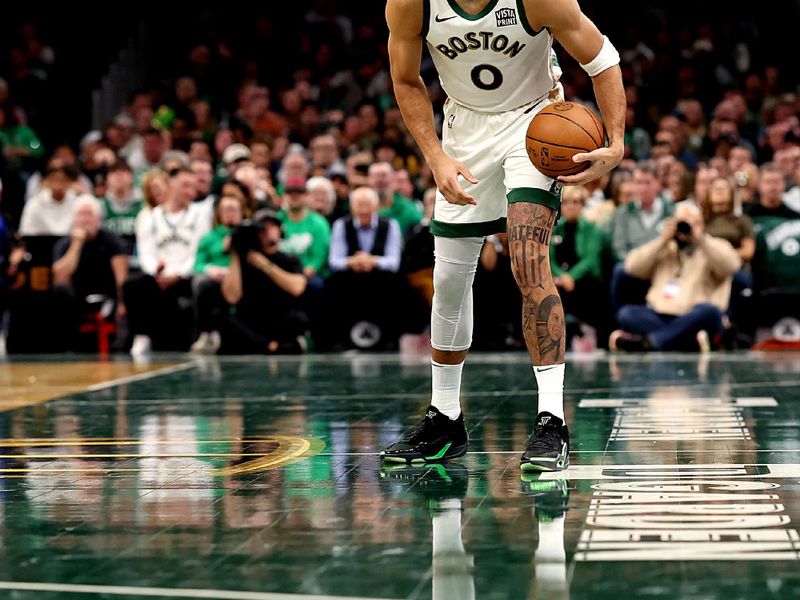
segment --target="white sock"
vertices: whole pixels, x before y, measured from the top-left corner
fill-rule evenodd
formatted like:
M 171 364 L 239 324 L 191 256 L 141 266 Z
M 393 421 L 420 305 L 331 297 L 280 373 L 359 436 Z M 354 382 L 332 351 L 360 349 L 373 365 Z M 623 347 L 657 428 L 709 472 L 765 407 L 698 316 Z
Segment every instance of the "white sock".
M 565 368 L 565 363 L 560 365 L 540 366 L 542 367 L 534 366 L 533 369 L 538 386 L 538 407 L 537 414 L 546 411 L 563 420 L 564 418 L 563 393 L 563 387 Z
M 432 397 L 431 404 L 443 414 L 454 420 L 461 414 L 460 399 L 461 377 L 464 363 L 453 365 L 446 365 L 438 363 L 432 360 Z

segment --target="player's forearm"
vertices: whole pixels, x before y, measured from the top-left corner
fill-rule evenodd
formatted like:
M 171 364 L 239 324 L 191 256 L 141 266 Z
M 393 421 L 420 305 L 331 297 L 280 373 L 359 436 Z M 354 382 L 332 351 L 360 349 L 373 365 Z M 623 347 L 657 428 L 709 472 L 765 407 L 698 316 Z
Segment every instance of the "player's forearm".
M 624 88 L 621 73 L 619 66 L 614 66 L 592 78 L 595 95 L 606 129 L 610 147 L 624 150 L 624 132 L 627 108 Z
M 405 82 L 395 81 L 394 88 L 397 102 L 409 131 L 414 138 L 427 162 L 431 164 L 437 157 L 443 153 L 435 128 L 432 104 L 429 95 L 421 77 L 416 84 Z

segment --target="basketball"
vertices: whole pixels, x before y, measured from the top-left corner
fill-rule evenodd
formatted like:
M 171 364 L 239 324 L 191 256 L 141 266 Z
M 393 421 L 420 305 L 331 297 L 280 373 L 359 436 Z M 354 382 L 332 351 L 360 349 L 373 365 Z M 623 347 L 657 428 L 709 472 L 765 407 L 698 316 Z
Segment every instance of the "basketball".
M 529 157 L 535 167 L 546 176 L 553 178 L 564 175 L 571 175 L 581 172 L 590 166 L 590 162 L 575 163 L 571 160 L 575 154 L 593 151 L 604 145 L 606 134 L 602 123 L 593 111 L 580 104 L 572 102 L 560 102 L 549 105 L 542 110 L 532 119 L 527 131 L 526 146 Z

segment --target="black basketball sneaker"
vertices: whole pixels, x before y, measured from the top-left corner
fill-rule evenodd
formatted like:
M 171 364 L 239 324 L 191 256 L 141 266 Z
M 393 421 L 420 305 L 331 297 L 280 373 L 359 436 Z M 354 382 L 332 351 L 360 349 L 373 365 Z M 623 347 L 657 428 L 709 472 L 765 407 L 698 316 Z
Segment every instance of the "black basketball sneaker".
M 524 471 L 560 471 L 566 469 L 569 465 L 569 433 L 568 428 L 561 419 L 548 412 L 542 412 L 537 415 L 534 431 L 528 441 L 528 445 L 520 460 L 520 468 Z
M 424 417 L 421 422 L 398 441 L 386 447 L 380 454 L 383 461 L 416 465 L 432 462 L 438 462 L 462 456 L 467 452 L 468 442 L 468 436 L 464 424 L 463 413 L 453 420 L 441 413 L 434 406 L 429 406 Z

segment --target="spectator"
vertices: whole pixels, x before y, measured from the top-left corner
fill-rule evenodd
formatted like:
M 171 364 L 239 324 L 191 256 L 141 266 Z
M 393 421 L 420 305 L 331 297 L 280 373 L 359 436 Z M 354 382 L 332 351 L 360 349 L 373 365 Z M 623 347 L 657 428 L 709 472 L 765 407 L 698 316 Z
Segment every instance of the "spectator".
M 213 166 L 211 162 L 203 159 L 189 161 L 189 167 L 195 177 L 196 187 L 196 195 L 194 203 L 199 205 L 205 209 L 208 215 L 209 222 L 213 219 L 214 215 L 216 198 L 212 191 L 213 179 Z
M 229 269 L 222 281 L 222 293 L 226 302 L 234 307 L 235 313 L 227 317 L 222 337 L 222 350 L 227 353 L 258 353 L 299 352 L 303 349 L 302 337 L 308 327 L 307 318 L 300 308 L 299 299 L 305 292 L 307 281 L 302 272 L 302 266 L 298 258 L 280 252 L 281 224 L 276 214 L 267 208 L 255 214 L 255 230 L 242 230 L 246 235 L 233 236 L 232 243 L 233 252 Z
M 731 173 L 735 173 L 743 169 L 746 164 L 752 163 L 754 159 L 753 154 L 750 148 L 743 146 L 737 146 L 732 148 L 728 156 L 728 166 Z
M 332 224 L 336 219 L 349 215 L 349 198 L 351 187 L 346 172 L 334 172 L 330 178 L 335 190 L 336 198 L 333 212 L 329 215 L 328 219 Z
M 703 213 L 705 224 L 705 230 L 708 235 L 727 240 L 737 251 L 741 260 L 745 264 L 749 263 L 753 256 L 755 249 L 755 240 L 753 234 L 753 224 L 749 217 L 739 214 L 741 208 L 736 201 L 734 188 L 730 181 L 723 177 L 718 177 L 712 181 L 708 189 L 707 197 L 703 203 Z
M 283 185 L 290 179 L 300 179 L 307 180 L 310 172 L 308 161 L 302 152 L 297 150 L 287 153 L 282 162 L 278 177 L 280 184 L 277 191 L 282 194 Z
M 30 199 L 26 204 L 23 210 L 19 230 L 19 234 L 23 236 L 43 236 L 47 235 L 64 236 L 69 234 L 72 224 L 75 202 L 81 195 L 76 192 L 73 185 L 77 180 L 77 173 L 73 167 L 50 167 L 45 173 L 41 191 Z
M 108 169 L 106 195 L 100 199 L 103 215 L 103 226 L 120 237 L 123 241 L 128 255 L 132 254 L 135 248 L 136 222 L 138 214 L 144 205 L 143 201 L 139 196 L 133 186 L 133 172 L 124 160 L 119 160 Z
M 164 153 L 161 161 L 162 169 L 169 174 L 170 173 L 176 170 L 190 167 L 190 159 L 187 153 L 180 150 L 169 150 Z
M 250 144 L 251 156 L 250 160 L 256 167 L 269 169 L 271 164 L 272 158 L 270 146 L 266 141 L 259 141 L 256 139 Z
M 399 225 L 392 219 L 381 217 L 378 213 L 379 203 L 378 194 L 371 188 L 361 187 L 353 191 L 350 200 L 351 216 L 340 219 L 333 225 L 329 264 L 332 274 L 327 283 L 326 293 L 330 315 L 326 322 L 331 326 L 330 334 L 335 343 L 353 344 L 361 348 L 371 348 L 381 344 L 391 345 L 397 341 L 398 272 L 401 260 L 402 238 Z
M 234 180 L 242 183 L 249 189 L 249 196 L 253 198 L 254 204 L 256 208 L 262 208 L 266 207 L 272 209 L 279 207 L 281 203 L 281 199 L 272 185 L 271 175 L 268 169 L 260 168 L 256 168 L 252 162 L 246 161 L 240 163 L 233 176 Z
M 800 217 L 793 219 L 778 219 L 770 220 L 763 225 L 757 236 L 753 267 L 754 286 L 756 293 L 762 296 L 778 293 L 791 293 L 794 307 L 793 312 L 797 317 L 798 297 L 800 290 Z M 770 316 L 779 316 L 787 313 L 777 310 Z
M 330 223 L 333 216 L 336 205 L 337 197 L 336 190 L 331 180 L 325 177 L 313 177 L 307 181 L 306 187 L 309 197 L 309 208 L 327 219 Z
M 800 212 L 800 166 L 799 164 L 795 170 L 794 181 L 796 182 L 794 186 L 783 194 L 783 199 L 784 204 L 796 212 Z
M 754 163 L 747 163 L 740 169 L 732 173 L 733 180 L 736 186 L 738 197 L 742 206 L 746 212 L 750 210 L 750 206 L 757 203 L 757 197 L 760 175 L 759 169 Z
M 18 116 L 12 105 L 7 102 L 0 105 L 0 147 L 6 162 L 6 168 L 15 171 L 29 171 L 33 161 L 44 156 L 44 148 L 37 134 L 28 126 L 19 120 Z
M 368 174 L 368 186 L 375 190 L 380 200 L 379 216 L 394 219 L 400 227 L 401 234 L 405 238 L 414 226 L 422 220 L 422 214 L 411 199 L 403 196 L 394 189 L 394 168 L 388 163 L 380 162 L 369 165 Z
M 583 186 L 565 188 L 562 195 L 562 217 L 552 231 L 550 250 L 551 270 L 563 304 L 566 318 L 587 323 L 597 329 L 597 340 L 607 340 L 609 335 L 610 307 L 605 300 L 608 296 L 606 287 L 603 281 L 602 264 L 605 242 L 604 233 L 592 223 L 582 218 L 581 214 L 589 197 L 589 191 Z M 573 328 L 568 327 L 568 338 L 574 333 Z
M 310 279 L 315 278 L 314 287 L 321 288 L 319 277 L 326 275 L 331 233 L 330 225 L 325 218 L 308 208 L 308 197 L 305 180 L 300 179 L 288 179 L 285 184 L 283 208 L 278 214 L 284 230 L 284 239 L 280 246 L 281 250 L 300 259 L 305 276 Z
M 791 209 L 783 203 L 783 196 L 785 189 L 785 182 L 783 172 L 771 162 L 761 166 L 759 180 L 759 204 L 749 205 L 747 214 L 753 220 L 757 233 L 760 227 L 772 219 L 784 220 L 800 218 L 800 214 Z
M 429 309 L 432 305 L 433 291 L 434 237 L 430 232 L 430 225 L 435 204 L 436 188 L 429 188 L 424 195 L 424 216 L 421 222 L 413 227 L 409 235 L 403 251 L 403 258 L 402 269 L 405 274 L 409 284 L 425 302 Z
M 255 207 L 249 187 L 240 181 L 233 179 L 223 184 L 221 191 L 221 195 L 230 195 L 235 197 L 246 206 L 249 213 L 252 213 Z
M 613 222 L 614 214 L 617 207 L 626 205 L 634 200 L 636 195 L 635 185 L 632 179 L 630 172 L 622 170 L 617 170 L 611 179 L 611 198 L 602 202 L 596 203 L 592 207 L 587 206 L 583 212 L 582 217 L 588 221 L 593 223 L 602 229 L 605 233 L 610 233 Z
M 207 353 L 216 353 L 221 346 L 220 325 L 221 311 L 225 304 L 221 292 L 221 283 L 229 269 L 231 258 L 230 240 L 234 228 L 240 225 L 243 219 L 249 212 L 243 199 L 230 195 L 222 195 L 216 209 L 215 227 L 200 240 L 194 266 L 194 276 L 192 284 L 196 313 L 196 322 L 199 336 L 191 348 L 192 352 Z
M 193 140 L 189 146 L 188 155 L 191 161 L 200 160 L 208 161 L 210 164 L 212 161 L 212 157 L 209 143 L 204 140 Z
M 165 139 L 160 131 L 152 127 L 150 127 L 142 133 L 142 144 L 141 148 L 134 150 L 129 157 L 128 162 L 134 173 L 136 182 L 139 182 L 143 174 L 151 169 L 160 167 L 162 160 L 167 149 L 167 144 Z
M 611 231 L 614 254 L 618 260 L 624 260 L 630 251 L 658 237 L 665 219 L 673 214 L 673 207 L 660 196 L 661 188 L 658 178 L 656 164 L 651 161 L 644 161 L 638 165 L 633 177 L 636 191 L 636 199 L 628 204 L 619 206 L 615 212 Z
M 396 193 L 405 198 L 414 199 L 416 195 L 416 190 L 410 174 L 407 169 L 399 169 L 394 172 L 393 183 L 393 188 Z
M 695 178 L 693 193 L 686 201 L 690 201 L 702 209 L 702 203 L 707 196 L 709 186 L 713 180 L 721 176 L 717 169 L 702 164 L 698 169 Z
M 85 174 L 80 173 L 78 160 L 77 156 L 70 146 L 62 145 L 56 148 L 51 156 L 46 163 L 46 167 L 69 166 L 79 172 L 78 176 L 78 180 L 73 187 L 80 193 L 91 193 L 93 186 L 92 182 Z M 41 190 L 43 178 L 42 172 L 37 171 L 29 178 L 26 186 L 25 199 L 27 201 Z
M 153 209 L 149 218 L 141 220 L 137 232 L 137 248 L 142 272 L 129 277 L 124 284 L 124 297 L 128 312 L 130 330 L 134 336 L 131 354 L 135 357 L 143 357 L 149 354 L 155 337 L 157 343 L 185 348 L 184 342 L 191 334 L 191 327 L 184 326 L 183 311 L 191 297 L 191 277 L 200 240 L 210 229 L 206 211 L 192 202 L 196 194 L 196 185 L 193 173 L 187 169 L 178 169 L 171 174 L 168 192 L 164 203 Z M 165 333 L 178 335 L 178 339 L 163 338 Z
M 337 143 L 335 137 L 330 134 L 325 134 L 314 137 L 311 141 L 310 146 L 311 170 L 317 175 L 328 176 L 334 171 L 339 171 L 344 170 L 345 166 L 340 157 Z
M 522 310 L 522 300 L 512 272 L 512 261 L 508 246 L 508 236 L 505 232 L 487 236 L 482 247 L 473 288 L 473 299 L 474 329 L 473 348 L 483 350 L 498 350 L 524 347 L 524 338 L 519 317 Z
M 196 188 L 196 193 L 195 202 L 209 202 L 213 204 L 215 199 L 212 192 L 213 180 L 213 166 L 210 160 L 202 159 L 192 159 L 189 164 L 189 168 L 195 176 Z
M 755 329 L 760 326 L 770 327 L 773 337 L 780 342 L 796 342 L 795 334 L 791 323 L 800 318 L 800 216 L 793 219 L 787 218 L 761 218 L 756 239 L 756 251 L 752 262 L 753 272 L 753 308 L 745 313 L 740 327 L 747 332 L 759 333 Z M 785 326 L 773 327 L 783 321 Z
M 96 200 L 88 196 L 82 196 L 74 202 L 74 217 L 70 234 L 57 242 L 53 251 L 54 262 L 52 268 L 54 291 L 58 300 L 61 330 L 57 336 L 64 342 L 68 342 L 77 335 L 80 318 L 89 314 L 99 301 L 90 297 L 97 294 L 101 300 L 113 300 L 118 318 L 124 316 L 125 308 L 122 299 L 122 286 L 128 272 L 128 258 L 125 246 L 120 238 L 109 229 L 101 228 L 102 207 Z
M 611 350 L 656 350 L 699 349 L 706 352 L 710 346 L 709 336 L 713 339 L 722 333 L 722 317 L 728 306 L 733 275 L 741 264 L 739 257 L 729 242 L 705 234 L 702 216 L 699 209 L 689 204 L 684 204 L 677 208 L 675 218 L 667 222 L 659 237 L 632 251 L 625 261 L 625 269 L 634 276 L 651 282 L 647 298 L 647 306 L 633 305 L 623 306 L 616 315 L 621 328 L 612 334 L 609 343 Z

